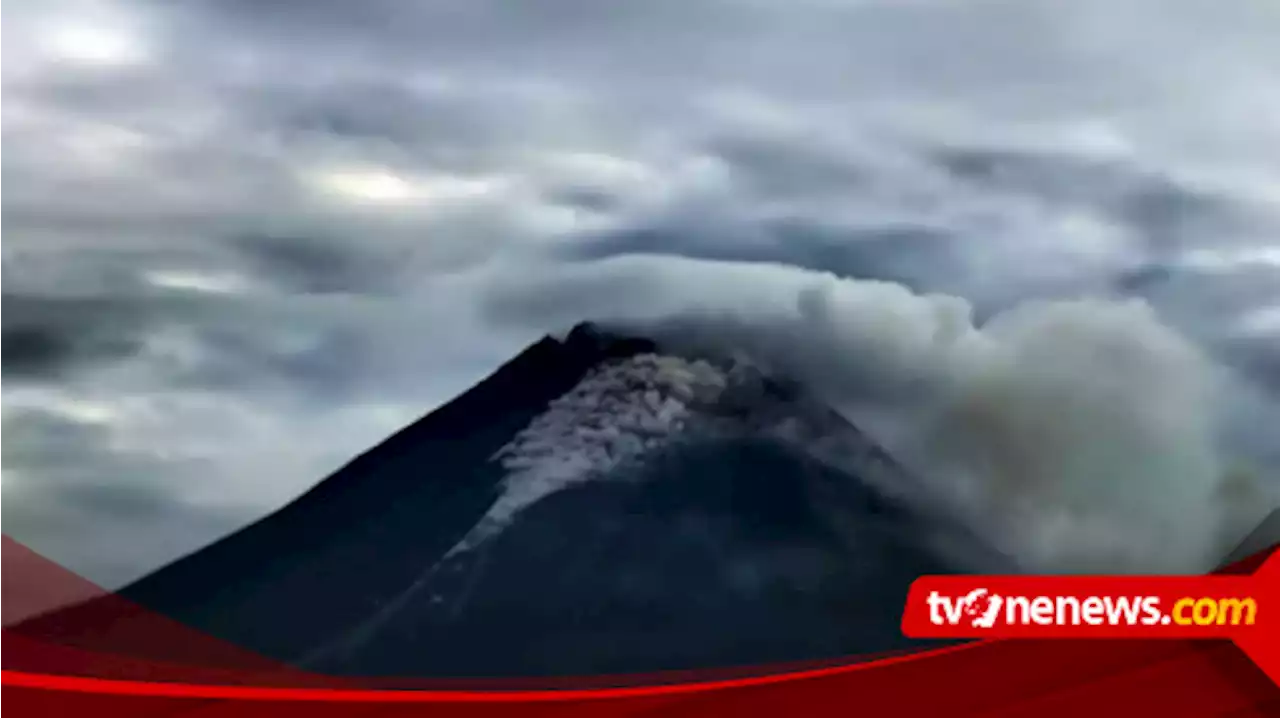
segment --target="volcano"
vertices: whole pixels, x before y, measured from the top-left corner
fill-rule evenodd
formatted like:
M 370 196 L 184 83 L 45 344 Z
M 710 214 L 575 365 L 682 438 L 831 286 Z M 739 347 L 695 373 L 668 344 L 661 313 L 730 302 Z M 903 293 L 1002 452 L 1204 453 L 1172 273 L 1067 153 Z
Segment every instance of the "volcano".
M 721 667 L 831 658 L 909 647 L 898 628 L 907 588 L 917 575 L 966 571 L 962 555 L 985 551 L 969 533 L 904 501 L 885 486 L 909 485 L 912 477 L 860 430 L 798 385 L 738 359 L 676 351 L 658 341 L 583 324 L 558 339 L 546 336 L 473 388 L 367 451 L 282 509 L 122 589 L 120 595 L 213 636 L 295 666 L 340 675 L 448 677 L 562 676 Z M 56 613 L 35 620 L 57 623 Z

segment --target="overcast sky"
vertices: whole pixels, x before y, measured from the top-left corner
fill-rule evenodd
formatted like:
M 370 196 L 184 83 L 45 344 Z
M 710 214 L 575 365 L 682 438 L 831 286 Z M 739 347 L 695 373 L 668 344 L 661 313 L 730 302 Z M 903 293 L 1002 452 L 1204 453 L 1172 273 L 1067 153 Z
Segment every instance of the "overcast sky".
M 113 587 L 279 506 L 379 439 L 465 389 L 538 335 L 589 315 L 620 288 L 606 280 L 562 289 L 538 280 L 570 265 L 582 277 L 613 256 L 642 253 L 675 264 L 684 258 L 783 263 L 964 295 L 986 312 L 1027 297 L 1123 291 L 1149 298 L 1164 317 L 1252 381 L 1239 424 L 1262 455 L 1274 441 L 1280 391 L 1280 5 L 1259 0 L 194 0 L 9 0 L 3 20 L 3 531 L 92 578 Z

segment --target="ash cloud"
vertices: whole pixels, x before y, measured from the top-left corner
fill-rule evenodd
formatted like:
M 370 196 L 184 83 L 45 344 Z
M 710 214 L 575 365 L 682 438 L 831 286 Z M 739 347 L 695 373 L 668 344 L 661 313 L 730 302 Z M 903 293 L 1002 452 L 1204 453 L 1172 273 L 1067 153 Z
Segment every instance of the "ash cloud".
M 1023 302 L 976 324 L 971 303 L 957 296 L 916 294 L 899 284 L 845 279 L 784 266 L 687 261 L 662 263 L 638 259 L 614 261 L 585 276 L 553 271 L 546 281 L 578 288 L 576 300 L 599 308 L 603 320 L 712 351 L 742 353 L 794 379 L 858 422 L 876 428 L 889 449 L 928 482 L 933 494 L 999 547 L 1033 570 L 1051 572 L 1201 572 L 1211 568 L 1280 501 L 1274 485 L 1237 467 L 1242 458 L 1220 442 L 1220 424 L 1229 378 L 1201 349 L 1168 325 L 1142 300 L 1098 298 Z M 501 313 L 521 304 L 523 294 L 544 295 L 538 287 L 524 286 L 493 308 Z

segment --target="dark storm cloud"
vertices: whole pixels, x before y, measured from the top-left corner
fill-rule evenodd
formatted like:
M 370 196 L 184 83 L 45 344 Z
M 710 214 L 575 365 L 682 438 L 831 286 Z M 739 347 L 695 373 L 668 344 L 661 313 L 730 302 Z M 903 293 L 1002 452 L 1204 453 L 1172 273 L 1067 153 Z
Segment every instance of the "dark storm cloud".
M 314 236 L 292 236 L 261 234 L 233 236 L 227 243 L 243 256 L 252 270 L 289 291 L 306 294 L 317 293 L 391 294 L 399 287 L 402 279 L 395 254 L 356 241 Z
M 340 328 L 314 323 L 307 324 L 299 335 L 296 329 L 282 342 L 280 329 L 256 318 L 268 313 L 260 306 L 241 305 L 240 310 L 254 319 L 237 321 L 230 310 L 224 316 L 206 318 L 202 323 L 184 327 L 180 338 L 186 349 L 179 358 L 158 358 L 154 368 L 165 383 L 172 386 L 231 393 L 282 389 L 326 403 L 348 395 L 367 369 L 361 355 L 367 350 L 368 337 L 342 332 Z M 279 319 L 282 313 L 270 313 Z
M 158 293 L 149 297 L 109 300 L 5 295 L 3 353 L 6 378 L 21 380 L 67 381 L 74 375 L 128 362 L 146 365 L 152 380 L 171 386 L 203 391 L 250 392 L 272 385 L 286 385 L 302 396 L 333 398 L 349 394 L 368 371 L 364 353 L 371 349 L 369 337 L 340 318 L 310 317 L 303 313 L 274 309 L 261 299 L 210 299 L 199 303 Z M 170 345 L 164 350 L 147 344 L 160 336 Z M 281 330 L 291 316 L 294 328 Z
M 76 369 L 106 361 L 123 359 L 139 351 L 144 321 L 127 306 L 96 300 L 27 297 L 7 294 L 2 297 L 5 313 L 2 349 L 4 373 L 8 379 L 57 379 Z
M 564 257 L 589 260 L 631 254 L 790 264 L 849 277 L 894 280 L 920 291 L 945 291 L 970 297 L 984 314 L 1022 298 L 1100 291 L 1144 296 L 1172 308 L 1185 296 L 1193 306 L 1176 313 L 1195 324 L 1194 310 L 1210 311 L 1224 301 L 1234 303 L 1213 317 L 1200 316 L 1198 321 L 1218 324 L 1248 307 L 1276 299 L 1256 291 L 1250 276 L 1233 272 L 1220 276 L 1174 265 L 1180 252 L 1204 246 L 1206 239 L 1227 248 L 1247 245 L 1270 225 L 1251 205 L 1120 159 L 1100 160 L 1040 150 L 921 143 L 891 148 L 909 163 L 905 172 L 886 183 L 886 170 L 822 138 L 801 137 L 711 140 L 706 146 L 728 167 L 730 191 L 708 199 L 676 202 L 673 206 L 565 245 Z M 1103 233 L 1103 240 L 1083 236 L 1068 223 L 1059 240 L 1037 248 L 1058 220 L 1088 222 Z M 1078 271 L 1070 269 L 1076 252 L 1084 258 L 1097 251 L 1099 240 L 1104 254 Z M 1036 274 L 1046 268 L 1065 272 L 1057 277 Z M 1068 261 L 1054 266 L 1054 253 Z
M 3 366 L 5 374 L 23 378 L 48 378 L 61 375 L 66 369 L 80 362 L 92 362 L 126 355 L 135 349 L 135 345 L 128 340 L 116 340 L 84 342 L 81 333 L 65 326 L 48 325 L 42 326 L 13 322 L 14 326 L 6 327 L 3 331 Z
M 484 155 L 512 138 L 514 126 L 533 119 L 536 100 L 480 86 L 442 87 L 413 87 L 411 82 L 358 79 L 340 79 L 301 86 L 279 80 L 237 90 L 236 97 L 244 102 L 246 119 L 283 133 L 331 138 L 338 141 L 385 143 L 408 155 L 431 161 L 446 162 L 471 154 Z
M 839 98 L 835 93 L 897 97 L 987 96 L 1013 109 L 1036 110 L 1061 103 L 1107 101 L 1110 88 L 1082 88 L 1077 81 L 1069 98 L 1058 88 L 1082 74 L 1100 72 L 1111 58 L 1074 54 L 1063 31 L 1063 17 L 1038 2 L 802 2 L 783 5 L 751 0 L 663 1 L 640 3 L 601 3 L 579 0 L 513 4 L 501 1 L 402 3 L 386 0 L 368 3 L 288 2 L 265 7 L 247 0 L 211 1 L 184 6 L 180 25 L 185 33 L 215 32 L 232 45 L 248 45 L 272 58 L 323 48 L 310 58 L 317 67 L 381 67 L 449 72 L 470 71 L 516 78 L 551 74 L 606 90 L 613 102 L 634 103 L 659 95 L 681 104 L 693 98 L 683 95 L 715 84 L 764 85 L 780 96 Z M 1072 25 L 1094 21 L 1086 10 Z
M 992 191 L 1031 196 L 1066 207 L 1079 207 L 1101 213 L 1133 227 L 1144 239 L 1157 246 L 1202 241 L 1207 231 L 1226 235 L 1225 229 L 1244 224 L 1244 211 L 1229 198 L 1193 188 L 1172 178 L 1118 162 L 1091 161 L 1064 154 L 975 147 L 946 147 L 931 153 L 940 167 L 963 183 L 976 185 Z
M 280 2 L 265 7 L 247 0 L 211 1 L 188 4 L 181 19 L 261 43 L 323 47 L 347 62 L 358 61 L 361 55 L 418 62 L 447 59 L 450 69 L 500 61 L 533 60 L 542 63 L 580 59 L 604 36 L 620 55 L 655 49 L 658 44 L 693 40 L 716 41 L 705 36 L 706 23 L 719 22 L 723 31 L 741 22 L 739 13 L 722 13 L 723 3 L 688 4 L 677 0 L 659 0 L 642 6 L 558 0 L 529 5 L 490 0 L 465 3 L 440 2 L 408 3 L 385 0 L 363 3 L 347 3 L 336 0 Z
M 1280 344 L 1270 341 L 1255 341 L 1239 340 L 1225 344 L 1224 353 L 1233 364 L 1239 367 L 1244 374 L 1255 380 L 1260 387 L 1280 400 Z
M 838 147 L 832 147 L 815 137 L 786 138 L 731 135 L 711 140 L 706 149 L 727 163 L 733 172 L 743 181 L 744 189 L 769 197 L 836 193 L 853 194 L 863 189 L 871 181 L 870 168 L 859 167 L 855 158 L 844 156 Z

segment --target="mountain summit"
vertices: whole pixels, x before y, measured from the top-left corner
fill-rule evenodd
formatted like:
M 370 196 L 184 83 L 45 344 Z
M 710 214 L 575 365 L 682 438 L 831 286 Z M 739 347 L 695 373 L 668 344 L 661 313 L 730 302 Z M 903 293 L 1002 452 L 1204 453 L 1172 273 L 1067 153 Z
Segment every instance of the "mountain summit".
M 916 575 L 962 570 L 940 547 L 972 540 L 962 532 L 910 509 L 875 487 L 911 480 L 872 440 L 799 386 L 737 360 L 669 351 L 655 341 L 582 324 L 560 339 L 548 337 L 535 343 L 476 386 L 358 457 L 287 506 L 119 591 L 123 596 L 220 638 L 295 665 L 336 674 L 391 676 L 552 676 L 720 667 L 834 657 L 906 647 L 898 627 L 906 590 Z

